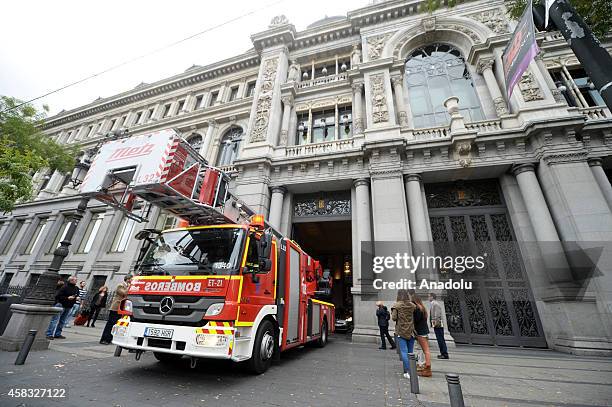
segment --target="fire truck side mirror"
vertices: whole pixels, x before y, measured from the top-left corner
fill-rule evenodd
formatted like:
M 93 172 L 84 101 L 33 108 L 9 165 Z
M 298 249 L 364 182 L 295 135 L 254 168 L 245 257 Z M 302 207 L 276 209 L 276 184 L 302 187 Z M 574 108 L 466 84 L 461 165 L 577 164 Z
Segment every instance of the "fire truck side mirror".
M 272 264 L 270 259 L 272 244 L 272 233 L 268 230 L 263 233 L 258 242 L 257 247 L 259 262 L 259 272 L 265 272 L 271 270 Z

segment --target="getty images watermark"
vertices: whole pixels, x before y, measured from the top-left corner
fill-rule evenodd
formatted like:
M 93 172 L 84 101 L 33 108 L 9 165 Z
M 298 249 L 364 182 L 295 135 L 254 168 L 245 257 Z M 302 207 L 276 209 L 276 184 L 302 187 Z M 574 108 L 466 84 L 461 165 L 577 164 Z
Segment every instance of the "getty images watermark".
M 481 241 L 472 241 L 461 239 L 463 241 L 421 242 L 386 241 L 378 242 L 362 242 L 360 254 L 360 280 L 362 284 L 371 285 L 376 291 L 405 289 L 422 290 L 467 290 L 498 286 L 500 281 L 507 280 L 514 286 L 528 282 L 533 291 L 548 290 L 555 285 L 563 288 L 566 296 L 573 295 L 577 301 L 583 298 L 592 280 L 603 275 L 602 270 L 612 269 L 612 242 L 605 241 L 519 242 L 513 240 Z
M 454 289 L 471 290 L 474 283 L 465 278 L 450 278 L 443 281 L 426 278 L 415 279 L 418 270 L 425 271 L 438 271 L 445 274 L 453 272 L 461 276 L 465 272 L 485 270 L 488 253 L 477 256 L 441 256 L 421 254 L 415 256 L 406 252 L 398 254 L 372 257 L 372 270 L 375 276 L 372 283 L 374 288 L 378 290 L 415 289 L 427 290 Z M 386 280 L 382 274 L 390 271 L 412 274 L 411 278 L 401 278 L 393 280 Z

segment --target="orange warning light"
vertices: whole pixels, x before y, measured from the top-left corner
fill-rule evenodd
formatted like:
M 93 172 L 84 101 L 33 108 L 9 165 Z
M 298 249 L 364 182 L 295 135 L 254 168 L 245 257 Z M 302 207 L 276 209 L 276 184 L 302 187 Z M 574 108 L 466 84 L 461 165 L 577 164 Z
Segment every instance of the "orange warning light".
M 258 230 L 264 230 L 265 224 L 264 216 L 261 214 L 256 214 L 251 217 L 251 227 L 253 227 Z

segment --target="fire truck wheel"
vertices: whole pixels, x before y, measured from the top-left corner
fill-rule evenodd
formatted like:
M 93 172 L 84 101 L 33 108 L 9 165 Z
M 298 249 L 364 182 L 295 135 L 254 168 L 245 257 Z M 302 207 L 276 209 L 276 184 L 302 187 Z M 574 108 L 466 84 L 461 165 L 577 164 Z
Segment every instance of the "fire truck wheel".
M 271 363 L 274 350 L 275 338 L 273 323 L 265 319 L 260 326 L 257 332 L 254 343 L 253 352 L 250 360 L 249 361 L 249 369 L 256 374 L 260 374 L 266 371 L 269 367 Z
M 160 362 L 163 363 L 174 363 L 182 359 L 182 355 L 178 355 L 174 354 L 159 352 L 153 352 L 154 357 Z
M 317 346 L 321 348 L 325 346 L 327 344 L 328 338 L 328 331 L 327 322 L 328 321 L 324 320 L 321 327 L 321 335 L 317 342 L 316 341 Z

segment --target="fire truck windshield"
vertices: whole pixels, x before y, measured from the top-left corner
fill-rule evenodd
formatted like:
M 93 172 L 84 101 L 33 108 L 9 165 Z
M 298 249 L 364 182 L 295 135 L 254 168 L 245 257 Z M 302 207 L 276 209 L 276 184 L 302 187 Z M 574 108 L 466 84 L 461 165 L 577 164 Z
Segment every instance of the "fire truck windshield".
M 225 275 L 238 273 L 241 249 L 244 237 L 244 230 L 240 228 L 204 228 L 198 229 L 171 231 L 163 233 L 150 247 L 141 264 L 140 275 L 203 275 L 218 274 Z

